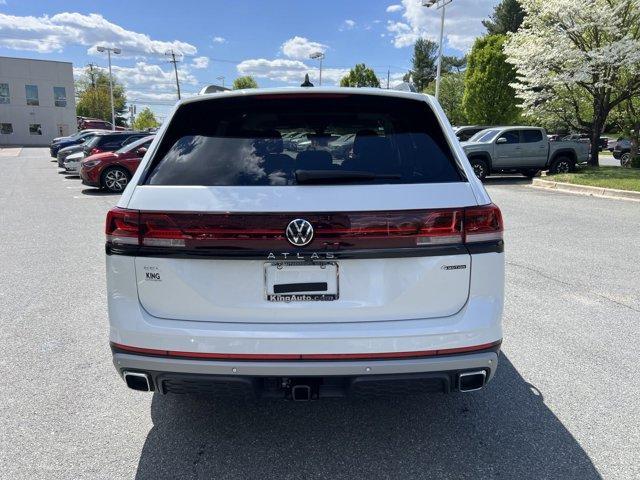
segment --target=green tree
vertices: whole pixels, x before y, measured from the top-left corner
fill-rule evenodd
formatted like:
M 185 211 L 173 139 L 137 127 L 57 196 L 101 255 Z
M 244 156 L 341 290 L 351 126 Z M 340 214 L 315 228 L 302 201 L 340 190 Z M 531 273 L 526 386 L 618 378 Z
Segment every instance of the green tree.
M 145 107 L 135 118 L 131 126 L 135 130 L 143 130 L 159 126 L 159 123 L 156 118 L 154 114 L 149 107 Z
M 495 6 L 494 11 L 488 20 L 481 21 L 486 28 L 489 35 L 499 35 L 517 31 L 525 18 L 525 13 L 521 5 L 519 0 L 502 0 L 499 4 Z
M 514 90 L 511 84 L 516 81 L 515 70 L 512 65 L 507 63 L 503 48 L 506 39 L 505 35 L 491 35 L 477 39 L 469 56 L 467 68 L 465 74 L 465 90 L 463 98 L 463 108 L 470 123 L 490 125 L 511 124 L 519 118 L 520 114 Z
M 439 101 L 449 120 L 452 125 L 466 125 L 468 122 L 463 106 L 463 96 L 465 88 L 465 72 L 459 73 L 451 73 L 442 76 L 440 86 Z M 435 94 L 435 82 L 432 82 L 423 93 Z
M 356 66 L 351 69 L 349 73 L 342 78 L 340 82 L 340 87 L 380 87 L 380 83 L 379 80 L 372 69 L 368 68 L 364 63 L 354 65 Z
M 255 79 L 251 76 L 242 76 L 235 79 L 232 86 L 233 90 L 245 89 L 258 88 L 258 85 Z
M 442 60 L 442 73 L 460 73 L 466 69 L 467 63 L 467 56 L 460 57 L 450 56 L 443 55 Z
M 418 91 L 422 91 L 436 78 L 437 63 L 438 45 L 434 42 L 427 39 L 421 38 L 416 41 L 414 47 L 414 51 L 412 59 L 412 69 L 406 77 L 405 81 L 411 80 Z
M 589 164 L 596 167 L 599 163 L 599 138 L 608 122 L 609 114 L 628 100 L 640 95 L 640 3 L 636 0 L 594 0 L 586 2 L 571 0 L 519 0 L 526 12 L 525 20 L 517 32 L 510 34 L 504 48 L 510 62 L 517 70 L 517 81 L 513 84 L 523 109 L 529 113 L 550 115 L 559 110 L 576 130 L 589 134 L 591 141 Z
M 111 109 L 109 87 L 109 76 L 101 70 L 91 68 L 87 68 L 84 73 L 76 82 L 76 90 L 78 97 L 77 108 L 77 115 L 82 116 L 100 119 L 111 122 Z M 116 119 L 116 125 L 122 126 L 126 126 L 126 96 L 124 86 L 114 78 L 113 83 L 114 107 Z

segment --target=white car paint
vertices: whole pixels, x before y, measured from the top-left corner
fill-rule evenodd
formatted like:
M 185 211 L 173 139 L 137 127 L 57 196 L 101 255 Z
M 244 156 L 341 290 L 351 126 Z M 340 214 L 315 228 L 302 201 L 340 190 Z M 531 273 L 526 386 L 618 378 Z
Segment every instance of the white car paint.
M 504 253 L 494 252 L 449 256 L 339 260 L 340 297 L 337 301 L 277 303 L 265 301 L 264 260 L 218 260 L 134 257 L 106 255 L 107 285 L 111 341 L 116 344 L 166 351 L 233 354 L 368 354 L 453 349 L 499 342 L 502 337 L 501 319 L 504 293 Z M 465 182 L 441 184 L 297 186 L 280 187 L 158 186 L 138 185 L 141 176 L 156 151 L 177 108 L 188 103 L 237 96 L 296 92 L 291 89 L 266 89 L 228 92 L 200 96 L 180 101 L 158 133 L 118 203 L 118 207 L 135 210 L 179 212 L 288 212 L 405 210 L 480 206 L 492 203 L 489 196 L 475 175 L 441 107 L 433 97 L 413 93 L 374 89 L 316 88 L 313 92 L 343 92 L 403 98 L 424 102 L 433 109 L 458 164 L 467 177 Z M 162 281 L 146 281 L 145 271 L 160 273 Z M 116 358 L 116 368 L 124 368 L 127 355 Z M 330 375 L 337 367 L 327 365 L 323 373 Z M 452 271 L 442 268 L 449 265 L 465 266 Z M 393 373 L 393 362 L 384 372 Z M 496 367 L 492 364 L 488 374 L 492 376 Z
M 64 167 L 67 172 L 78 173 L 80 168 L 81 161 L 85 158 L 84 152 L 80 152 L 74 153 L 67 157 L 64 163 Z

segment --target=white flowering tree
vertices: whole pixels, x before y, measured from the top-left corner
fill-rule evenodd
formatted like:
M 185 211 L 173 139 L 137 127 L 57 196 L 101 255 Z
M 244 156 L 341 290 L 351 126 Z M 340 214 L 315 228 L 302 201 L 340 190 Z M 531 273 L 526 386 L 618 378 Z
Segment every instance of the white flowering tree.
M 520 0 L 526 14 L 525 21 L 519 30 L 511 35 L 505 46 L 508 61 L 516 67 L 518 80 L 514 86 L 524 112 L 538 118 L 559 119 L 576 130 L 591 134 L 591 165 L 598 165 L 598 141 L 610 111 L 640 92 L 640 0 Z

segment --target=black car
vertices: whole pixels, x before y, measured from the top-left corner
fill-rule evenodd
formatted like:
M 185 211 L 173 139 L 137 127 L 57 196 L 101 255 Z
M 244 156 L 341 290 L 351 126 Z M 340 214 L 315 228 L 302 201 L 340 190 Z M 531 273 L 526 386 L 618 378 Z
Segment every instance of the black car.
M 564 141 L 581 141 L 591 143 L 590 135 L 586 134 L 570 134 L 561 139 Z M 599 137 L 598 144 L 598 148 L 600 152 L 607 149 L 609 140 L 607 137 Z
M 100 133 L 96 134 L 93 138 L 85 143 L 83 149 L 85 157 L 99 153 L 113 151 L 117 150 L 126 145 L 132 142 L 149 135 L 147 132 L 119 132 L 109 131 L 111 132 Z
M 621 166 L 625 167 L 630 165 L 631 161 L 631 141 L 627 139 L 620 138 L 617 142 L 615 146 L 612 151 L 613 157 L 621 162 Z

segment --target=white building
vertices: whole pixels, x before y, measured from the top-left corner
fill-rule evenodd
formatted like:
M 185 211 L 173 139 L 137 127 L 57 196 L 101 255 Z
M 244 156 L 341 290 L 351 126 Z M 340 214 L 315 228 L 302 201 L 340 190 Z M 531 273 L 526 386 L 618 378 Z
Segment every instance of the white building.
M 4 57 L 0 57 L 0 145 L 44 146 L 49 144 L 53 138 L 74 133 L 77 128 L 73 72 L 72 63 L 64 62 Z

